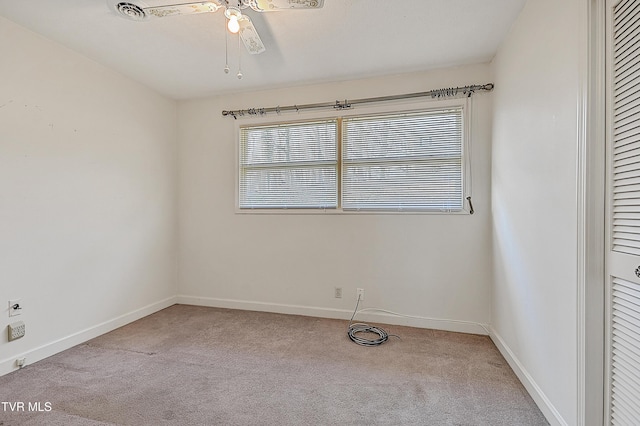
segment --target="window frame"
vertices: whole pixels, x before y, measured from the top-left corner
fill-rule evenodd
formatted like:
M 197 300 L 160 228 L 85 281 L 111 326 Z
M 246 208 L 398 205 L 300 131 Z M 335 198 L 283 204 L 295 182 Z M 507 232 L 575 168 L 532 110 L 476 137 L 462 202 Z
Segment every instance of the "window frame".
M 466 198 L 471 194 L 471 158 L 470 151 L 471 103 L 472 97 L 449 99 L 430 99 L 396 101 L 373 105 L 357 105 L 349 109 L 325 110 L 321 111 L 305 110 L 294 113 L 283 113 L 275 116 L 271 115 L 240 117 L 234 122 L 235 166 L 235 214 L 318 214 L 322 215 L 331 214 L 339 214 L 350 215 L 354 214 L 403 215 L 465 215 L 470 214 L 469 208 Z M 369 117 L 437 111 L 455 108 L 462 108 L 462 209 L 449 211 L 443 210 L 401 209 L 351 209 L 343 210 L 342 205 L 342 171 L 343 167 L 342 158 L 342 118 Z M 240 202 L 241 146 L 240 130 L 244 127 L 283 125 L 308 122 L 321 120 L 337 120 L 336 147 L 338 156 L 337 161 L 337 183 L 338 203 L 336 208 L 240 208 Z

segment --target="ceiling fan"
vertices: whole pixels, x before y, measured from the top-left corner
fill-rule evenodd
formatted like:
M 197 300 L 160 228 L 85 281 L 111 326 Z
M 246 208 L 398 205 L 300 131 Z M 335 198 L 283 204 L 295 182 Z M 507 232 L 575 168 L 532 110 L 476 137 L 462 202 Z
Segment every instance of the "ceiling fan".
M 215 0 L 155 6 L 146 6 L 136 2 L 116 0 L 110 0 L 111 4 L 120 15 L 133 20 L 140 21 L 171 16 L 216 12 L 222 8 L 227 19 L 227 27 L 230 32 L 239 34 L 249 54 L 258 54 L 265 51 L 265 47 L 249 17 L 241 11 L 250 8 L 257 12 L 264 12 L 307 9 L 318 9 L 323 7 L 324 0 Z

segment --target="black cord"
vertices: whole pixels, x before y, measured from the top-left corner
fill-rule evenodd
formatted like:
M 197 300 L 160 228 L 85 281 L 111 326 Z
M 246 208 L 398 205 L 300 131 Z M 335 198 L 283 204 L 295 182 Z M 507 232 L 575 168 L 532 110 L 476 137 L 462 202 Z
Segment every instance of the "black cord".
M 358 298 L 354 312 L 350 320 L 347 333 L 350 339 L 356 344 L 364 346 L 377 346 L 387 342 L 389 335 L 384 329 L 361 323 L 353 323 L 353 318 L 355 317 L 360 300 L 360 294 Z M 370 333 L 377 334 L 378 338 L 371 339 L 361 336 L 357 336 L 356 333 Z

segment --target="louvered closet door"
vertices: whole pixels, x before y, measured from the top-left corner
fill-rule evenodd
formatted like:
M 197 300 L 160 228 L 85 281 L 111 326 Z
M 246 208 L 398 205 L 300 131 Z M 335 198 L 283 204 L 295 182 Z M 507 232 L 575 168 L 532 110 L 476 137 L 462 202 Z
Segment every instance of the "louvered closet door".
M 608 421 L 612 425 L 640 426 L 640 53 L 640 0 L 609 0 L 608 5 L 608 57 L 607 61 L 608 77 L 608 127 L 609 204 L 608 215 L 610 248 L 607 261 L 608 274 L 607 341 L 607 377 L 608 387 L 606 407 Z

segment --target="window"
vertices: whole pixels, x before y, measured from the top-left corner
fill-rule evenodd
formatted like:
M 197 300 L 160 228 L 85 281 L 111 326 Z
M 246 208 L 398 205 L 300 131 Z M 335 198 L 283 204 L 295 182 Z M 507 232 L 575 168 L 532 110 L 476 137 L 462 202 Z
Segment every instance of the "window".
M 254 209 L 277 208 L 337 208 L 337 165 L 336 120 L 241 128 L 240 136 L 240 167 L 239 204 L 240 208 Z
M 347 119 L 343 121 L 342 192 L 342 208 L 347 209 L 401 210 L 427 210 L 456 211 L 462 209 L 462 109 L 385 116 Z
M 238 205 L 240 210 L 255 209 L 269 210 L 280 209 L 318 209 L 336 211 L 390 211 L 457 212 L 463 211 L 465 163 L 464 101 L 458 101 L 451 106 L 415 111 L 360 115 L 351 114 L 322 120 L 262 125 L 240 126 Z

